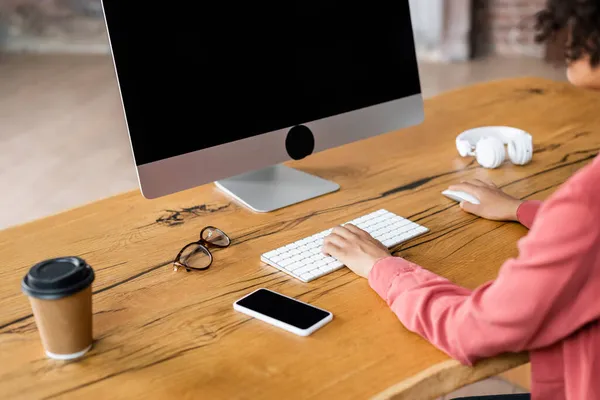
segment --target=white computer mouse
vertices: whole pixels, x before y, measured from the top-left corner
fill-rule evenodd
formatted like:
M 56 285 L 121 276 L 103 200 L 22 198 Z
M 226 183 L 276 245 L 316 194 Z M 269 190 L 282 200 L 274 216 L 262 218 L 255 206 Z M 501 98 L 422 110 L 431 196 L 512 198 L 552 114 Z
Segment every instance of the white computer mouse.
M 455 201 L 460 202 L 465 201 L 469 202 L 473 204 L 480 204 L 480 202 L 477 198 L 470 194 L 463 191 L 446 190 L 442 192 L 443 195 Z

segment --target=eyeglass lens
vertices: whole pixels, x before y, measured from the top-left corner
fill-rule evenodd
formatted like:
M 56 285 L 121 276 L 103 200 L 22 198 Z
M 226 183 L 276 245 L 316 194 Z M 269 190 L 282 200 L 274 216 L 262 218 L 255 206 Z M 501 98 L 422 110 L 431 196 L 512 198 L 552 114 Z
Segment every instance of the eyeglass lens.
M 202 231 L 201 235 L 203 240 L 216 246 L 222 247 L 226 247 L 230 245 L 230 239 L 225 233 L 220 230 L 216 228 L 207 228 Z
M 194 243 L 185 247 L 182 252 L 179 259 L 181 264 L 190 268 L 197 269 L 204 269 L 210 266 L 211 261 L 211 257 L 207 249 L 201 244 Z

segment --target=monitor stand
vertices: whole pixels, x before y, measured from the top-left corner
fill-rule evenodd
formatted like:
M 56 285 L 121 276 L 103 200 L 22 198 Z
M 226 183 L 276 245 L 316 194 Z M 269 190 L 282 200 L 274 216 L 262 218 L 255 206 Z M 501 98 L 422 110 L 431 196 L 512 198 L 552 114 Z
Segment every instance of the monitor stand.
M 276 165 L 267 168 L 249 172 L 236 176 L 215 182 L 217 187 L 250 209 L 257 212 L 269 212 L 295 204 L 339 190 L 340 186 L 335 183 L 283 165 Z

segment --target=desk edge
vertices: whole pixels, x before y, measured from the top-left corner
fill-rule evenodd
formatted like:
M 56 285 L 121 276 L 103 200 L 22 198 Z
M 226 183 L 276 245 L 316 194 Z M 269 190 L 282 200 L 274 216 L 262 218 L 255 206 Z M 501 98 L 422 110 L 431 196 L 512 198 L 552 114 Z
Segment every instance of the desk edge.
M 394 385 L 374 396 L 371 400 L 433 399 L 451 392 L 459 388 L 509 370 L 529 362 L 528 353 L 520 353 L 516 354 L 509 354 L 483 360 L 472 367 L 464 366 L 454 359 L 439 363 L 399 383 Z

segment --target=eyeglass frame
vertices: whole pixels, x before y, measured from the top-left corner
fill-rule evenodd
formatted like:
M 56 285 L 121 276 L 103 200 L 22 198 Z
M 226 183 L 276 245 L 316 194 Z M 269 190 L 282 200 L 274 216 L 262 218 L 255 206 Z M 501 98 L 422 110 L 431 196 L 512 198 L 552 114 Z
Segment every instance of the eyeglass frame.
M 173 262 L 174 271 L 178 271 L 179 268 L 184 268 L 186 272 L 195 271 L 204 271 L 208 270 L 211 266 L 213 262 L 213 257 L 212 253 L 208 247 L 211 246 L 217 248 L 228 248 L 231 244 L 231 239 L 225 232 L 220 229 L 213 226 L 207 226 L 201 230 L 200 234 L 200 238 L 198 241 L 189 243 L 184 246 L 179 252 Z M 209 262 L 207 266 L 203 268 L 197 268 L 191 267 L 180 262 L 180 258 L 185 250 L 192 245 L 198 246 L 204 249 L 206 254 L 209 256 Z M 222 233 L 228 240 L 228 244 L 222 246 L 208 241 L 203 238 L 203 233 L 209 229 L 217 230 Z

